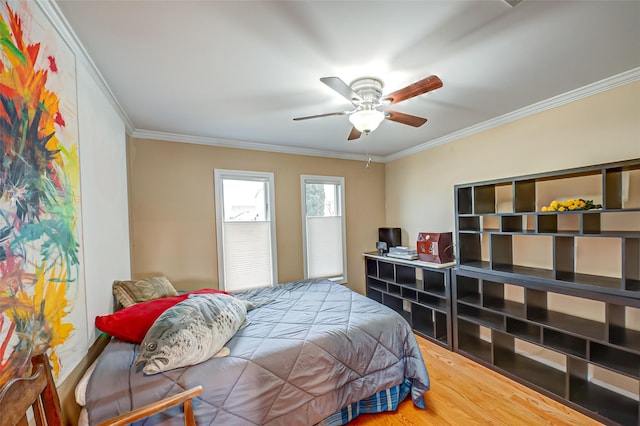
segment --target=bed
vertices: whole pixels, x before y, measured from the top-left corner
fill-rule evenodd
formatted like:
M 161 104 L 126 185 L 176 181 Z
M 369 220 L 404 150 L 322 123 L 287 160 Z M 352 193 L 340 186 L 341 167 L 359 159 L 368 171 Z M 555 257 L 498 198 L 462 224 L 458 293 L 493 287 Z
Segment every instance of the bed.
M 430 386 L 428 373 L 415 337 L 406 321 L 396 312 L 345 287 L 327 280 L 305 280 L 233 293 L 236 297 L 244 299 L 268 299 L 272 301 L 247 313 L 249 325 L 239 330 L 226 345 L 230 350 L 230 356 L 211 359 L 200 364 L 145 376 L 140 367 L 134 365 L 140 345 L 112 339 L 98 360 L 87 382 L 86 405 L 89 422 L 93 424 L 198 385 L 203 385 L 204 393 L 192 402 L 197 424 L 245 425 L 344 424 L 362 412 L 375 412 L 395 409 L 400 401 L 409 393 L 416 407 L 424 408 L 424 394 Z M 144 425 L 163 425 L 182 424 L 182 412 L 177 408 L 148 418 Z

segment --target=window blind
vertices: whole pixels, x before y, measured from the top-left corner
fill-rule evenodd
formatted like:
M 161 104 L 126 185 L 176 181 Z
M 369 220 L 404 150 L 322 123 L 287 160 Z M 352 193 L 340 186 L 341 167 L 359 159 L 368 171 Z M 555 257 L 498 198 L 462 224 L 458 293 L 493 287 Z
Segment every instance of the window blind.
M 225 290 L 231 291 L 264 286 L 272 284 L 271 248 L 270 231 L 270 222 L 264 221 L 257 221 L 239 222 L 224 222 L 223 238 L 224 254 Z
M 306 217 L 307 241 L 307 256 L 308 274 L 309 278 L 340 277 L 344 274 L 343 267 L 342 218 L 339 216 L 327 216 L 323 217 Z

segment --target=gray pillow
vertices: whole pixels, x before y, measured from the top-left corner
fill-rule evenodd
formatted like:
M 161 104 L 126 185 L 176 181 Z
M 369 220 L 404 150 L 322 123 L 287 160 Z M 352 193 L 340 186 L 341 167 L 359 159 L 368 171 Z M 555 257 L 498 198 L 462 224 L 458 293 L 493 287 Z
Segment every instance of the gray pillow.
M 176 290 L 166 277 L 161 276 L 157 277 L 153 277 L 140 280 L 122 281 L 114 281 L 112 288 L 114 296 L 125 308 L 137 303 L 165 297 L 177 296 L 178 292 Z
M 240 328 L 246 325 L 247 307 L 253 308 L 255 305 L 227 294 L 194 294 L 164 312 L 153 324 L 147 333 L 141 345 L 136 364 L 144 364 L 143 370 L 145 374 L 153 374 L 177 368 L 200 363 L 213 357 L 226 356 L 230 352 L 224 346 Z

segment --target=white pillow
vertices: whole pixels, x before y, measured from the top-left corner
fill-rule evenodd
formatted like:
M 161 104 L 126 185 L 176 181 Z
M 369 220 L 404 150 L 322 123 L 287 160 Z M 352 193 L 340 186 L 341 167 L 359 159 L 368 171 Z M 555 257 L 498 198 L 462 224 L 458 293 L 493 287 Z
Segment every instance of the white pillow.
M 92 374 L 95 369 L 98 359 L 96 359 L 85 372 L 81 379 L 78 383 L 75 389 L 75 399 L 78 404 L 82 407 L 86 407 L 86 393 L 89 380 Z
M 78 421 L 77 426 L 89 426 L 88 412 L 86 408 L 87 407 L 83 407 L 80 412 L 80 413 Z

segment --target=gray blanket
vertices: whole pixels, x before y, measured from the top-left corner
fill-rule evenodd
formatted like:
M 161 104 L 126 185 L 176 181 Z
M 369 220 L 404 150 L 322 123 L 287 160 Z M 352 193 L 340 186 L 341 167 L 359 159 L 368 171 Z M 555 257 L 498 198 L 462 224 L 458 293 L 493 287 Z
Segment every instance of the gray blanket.
M 134 364 L 140 346 L 113 339 L 102 354 L 88 384 L 87 407 L 91 425 L 197 385 L 203 385 L 204 393 L 193 403 L 197 424 L 244 425 L 302 425 L 318 423 L 344 406 L 401 383 L 405 377 L 413 380 L 411 396 L 417 406 L 424 408 L 423 393 L 429 389 L 429 377 L 416 340 L 407 322 L 394 311 L 343 286 L 324 280 L 307 280 L 235 293 L 238 298 L 270 298 L 273 302 L 249 312 L 250 325 L 239 331 L 227 344 L 231 352 L 229 357 L 212 359 L 191 367 L 180 368 L 147 377 Z M 183 424 L 181 412 L 176 408 L 149 418 L 144 424 Z

